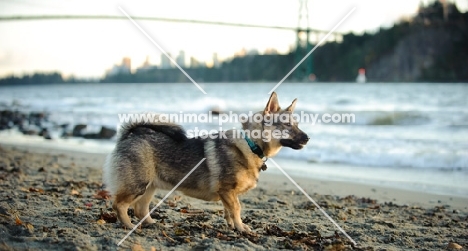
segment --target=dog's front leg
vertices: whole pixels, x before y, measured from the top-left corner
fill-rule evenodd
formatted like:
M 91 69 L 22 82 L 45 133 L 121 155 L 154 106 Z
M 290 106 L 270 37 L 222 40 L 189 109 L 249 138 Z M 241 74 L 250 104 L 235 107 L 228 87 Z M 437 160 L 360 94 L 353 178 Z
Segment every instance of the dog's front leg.
M 235 227 L 238 231 L 245 232 L 250 232 L 251 230 L 247 225 L 243 224 L 240 215 L 241 217 L 241 208 L 240 203 L 236 194 L 232 193 L 227 193 L 220 196 L 223 204 L 225 208 L 225 218 L 229 227 Z

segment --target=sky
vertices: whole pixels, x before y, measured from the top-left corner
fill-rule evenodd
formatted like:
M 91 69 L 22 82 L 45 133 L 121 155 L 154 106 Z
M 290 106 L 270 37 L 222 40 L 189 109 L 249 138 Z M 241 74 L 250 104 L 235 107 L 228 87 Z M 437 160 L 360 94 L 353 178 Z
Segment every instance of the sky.
M 66 76 L 97 78 L 102 77 L 109 68 L 121 62 L 123 57 L 131 57 L 133 69 L 142 65 L 148 56 L 150 64 L 159 64 L 161 56 L 159 49 L 129 20 L 37 20 L 33 21 L 0 21 L 0 78 L 12 74 L 21 75 L 26 73 L 60 71 Z M 147 0 L 126 1 L 104 0 L 100 1 L 80 0 L 45 0 L 41 1 L 29 0 L 0 0 L 0 16 L 53 15 L 103 15 L 124 16 L 119 7 L 131 16 L 157 17 L 214 21 L 279 26 L 297 27 L 299 16 L 299 0 L 238 0 L 234 1 L 196 0 L 151 1 Z M 281 53 L 287 53 L 296 40 L 295 32 L 286 30 L 251 28 L 152 21 L 137 21 L 144 31 L 158 44 L 175 58 L 180 51 L 184 50 L 187 63 L 190 57 L 210 63 L 215 52 L 221 60 L 229 58 L 242 49 L 264 51 L 269 48 L 274 48 Z M 312 29 L 331 30 L 353 7 L 357 8 L 336 30 L 343 33 L 352 32 L 359 34 L 365 32 L 373 32 L 382 27 L 388 27 L 399 20 L 410 17 L 416 13 L 421 0 L 396 0 L 391 1 L 371 0 L 308 0 L 309 24 Z M 453 0 L 461 11 L 466 11 L 468 7 L 468 0 Z M 424 4 L 430 0 L 422 0 Z

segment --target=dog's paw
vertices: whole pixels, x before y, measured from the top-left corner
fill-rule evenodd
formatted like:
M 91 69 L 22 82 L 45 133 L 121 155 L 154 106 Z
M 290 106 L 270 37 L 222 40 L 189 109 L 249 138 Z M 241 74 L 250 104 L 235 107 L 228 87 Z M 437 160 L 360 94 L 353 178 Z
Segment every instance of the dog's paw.
M 226 224 L 229 229 L 235 229 L 235 226 L 233 221 L 231 219 L 230 221 L 226 221 Z
M 126 230 L 131 230 L 136 226 L 130 223 L 127 224 L 123 224 L 122 227 L 123 228 Z
M 243 224 L 241 224 L 237 226 L 236 225 L 236 229 L 240 232 L 244 232 L 248 233 L 252 231 L 251 230 L 250 227 L 245 224 L 241 223 Z
M 146 225 L 151 225 L 156 223 L 157 222 L 150 217 L 147 217 L 143 223 Z

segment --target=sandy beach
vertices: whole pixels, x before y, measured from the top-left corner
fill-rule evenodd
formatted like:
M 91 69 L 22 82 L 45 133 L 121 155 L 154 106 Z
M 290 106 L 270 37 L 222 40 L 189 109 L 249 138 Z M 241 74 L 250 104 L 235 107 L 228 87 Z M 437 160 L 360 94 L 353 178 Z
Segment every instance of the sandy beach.
M 20 146 L 0 145 L 0 250 L 206 250 L 261 250 L 266 249 L 327 250 L 455 250 L 468 247 L 468 198 L 433 194 L 344 182 L 309 179 L 293 177 L 298 183 L 349 235 L 358 245 L 353 245 L 285 176 L 269 172 L 273 167 L 262 173 L 257 187 L 241 197 L 243 221 L 254 229 L 252 234 L 244 234 L 230 230 L 225 226 L 221 202 L 207 202 L 194 199 L 175 192 L 151 215 L 159 223 L 135 231 L 118 247 L 118 243 L 129 231 L 117 223 L 107 194 L 102 190 L 101 169 L 106 155 Z M 166 195 L 166 191 L 158 191 L 152 203 L 152 208 Z

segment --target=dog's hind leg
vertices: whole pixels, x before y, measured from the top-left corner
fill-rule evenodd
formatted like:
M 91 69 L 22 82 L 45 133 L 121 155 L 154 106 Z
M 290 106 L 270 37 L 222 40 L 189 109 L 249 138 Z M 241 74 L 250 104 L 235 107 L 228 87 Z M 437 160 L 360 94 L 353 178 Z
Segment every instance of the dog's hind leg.
M 156 189 L 156 185 L 155 187 L 152 182 L 147 186 L 145 193 L 134 203 L 135 214 L 140 220 L 144 218 L 149 212 L 149 205 L 152 199 Z M 156 222 L 150 217 L 152 216 L 148 216 L 145 220 L 144 223 L 151 224 Z
M 135 195 L 126 193 L 118 193 L 120 194 L 116 194 L 116 196 L 112 206 L 115 211 L 116 211 L 117 215 L 117 217 L 122 224 L 126 227 L 131 229 L 135 226 L 131 223 L 131 221 L 127 213 L 127 211 L 129 207 L 135 199 Z
M 228 206 L 225 202 L 223 199 L 222 201 L 224 208 L 224 217 L 229 228 L 234 229 L 234 224 L 233 219 L 229 210 L 228 211 Z
M 244 232 L 251 232 L 250 228 L 246 225 L 242 223 L 241 217 L 241 207 L 237 194 L 231 193 L 225 193 L 220 195 L 222 201 L 225 208 L 225 212 L 226 212 L 226 208 L 229 212 L 230 220 L 227 220 L 228 225 L 232 222 L 234 223 L 234 227 L 239 231 Z M 226 219 L 226 214 L 225 217 Z

